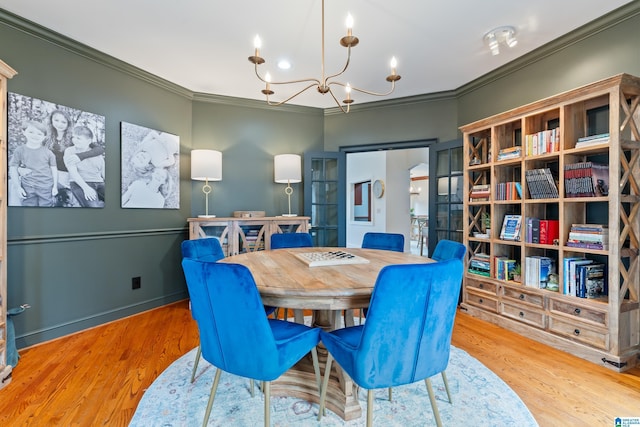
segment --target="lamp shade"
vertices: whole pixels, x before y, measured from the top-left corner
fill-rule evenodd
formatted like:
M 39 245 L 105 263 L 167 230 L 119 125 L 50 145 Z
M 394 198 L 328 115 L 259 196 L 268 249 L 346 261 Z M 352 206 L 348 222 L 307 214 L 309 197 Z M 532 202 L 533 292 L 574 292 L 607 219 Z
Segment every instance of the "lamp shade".
M 218 181 L 222 180 L 222 152 L 214 150 L 198 149 L 191 151 L 191 179 L 201 181 Z
M 294 154 L 282 154 L 274 156 L 274 175 L 276 183 L 297 183 L 301 182 L 301 156 Z

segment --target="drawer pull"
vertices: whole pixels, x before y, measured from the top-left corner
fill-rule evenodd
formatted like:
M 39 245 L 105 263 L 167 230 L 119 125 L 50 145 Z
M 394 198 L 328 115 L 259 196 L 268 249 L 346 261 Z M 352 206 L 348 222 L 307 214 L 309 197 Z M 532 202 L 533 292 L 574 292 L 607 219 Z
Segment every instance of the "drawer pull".
M 575 316 L 576 315 L 580 315 L 581 311 L 581 309 L 580 308 L 576 308 L 574 311 Z
M 519 297 L 520 300 L 524 300 L 525 299 L 525 295 L 524 294 L 520 294 Z
M 519 312 L 519 316 L 522 318 L 524 318 L 525 315 L 524 312 L 520 311 L 522 312 Z
M 574 332 L 575 335 L 578 336 L 580 335 L 580 331 L 579 329 L 575 329 Z
M 483 284 L 479 284 L 478 288 L 479 287 L 481 289 L 485 288 L 484 287 L 484 285 Z
M 482 303 L 484 302 L 482 298 L 480 298 L 479 301 L 480 304 L 484 304 Z

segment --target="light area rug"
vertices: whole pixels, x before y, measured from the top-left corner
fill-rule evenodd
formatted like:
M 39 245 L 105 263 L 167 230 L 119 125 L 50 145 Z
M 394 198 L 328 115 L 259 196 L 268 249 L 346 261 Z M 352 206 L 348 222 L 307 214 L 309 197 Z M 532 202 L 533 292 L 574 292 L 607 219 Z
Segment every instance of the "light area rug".
M 440 375 L 433 376 L 432 381 L 441 418 L 444 426 L 457 426 L 518 427 L 537 426 L 536 421 L 522 401 L 510 387 L 481 363 L 464 351 L 452 346 L 449 365 L 446 372 L 454 404 L 450 404 Z M 201 359 L 195 383 L 189 382 L 197 348 L 193 349 L 169 366 L 146 391 L 130 423 L 130 427 L 169 426 L 200 426 L 202 422 L 216 368 Z M 260 426 L 264 424 L 264 396 L 256 386 L 253 399 L 249 389 L 249 380 L 223 372 L 221 378 L 208 425 L 213 426 Z M 436 425 L 424 380 L 413 384 L 393 388 L 393 401 L 389 402 L 387 389 L 375 390 L 373 426 L 398 426 L 407 427 Z M 318 405 L 298 398 L 271 396 L 271 425 L 279 427 L 294 426 L 364 426 L 366 421 L 366 390 L 360 389 L 359 401 L 363 409 L 361 418 L 346 422 L 328 409 L 321 422 L 317 422 Z

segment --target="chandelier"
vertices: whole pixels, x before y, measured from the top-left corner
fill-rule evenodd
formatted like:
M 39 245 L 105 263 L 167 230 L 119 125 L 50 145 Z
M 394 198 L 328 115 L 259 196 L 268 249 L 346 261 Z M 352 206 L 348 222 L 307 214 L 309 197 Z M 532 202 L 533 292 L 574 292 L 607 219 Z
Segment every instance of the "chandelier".
M 258 66 L 266 62 L 260 55 L 261 41 L 258 35 L 254 40 L 255 54 L 247 58 L 254 65 L 257 78 L 265 84 L 265 88 L 261 91 L 266 97 L 267 104 L 271 106 L 279 106 L 289 101 L 309 89 L 315 87 L 320 94 L 325 94 L 329 93 L 343 113 L 349 113 L 350 105 L 354 101 L 351 97 L 351 92 L 355 91 L 366 94 L 376 96 L 385 96 L 391 94 L 395 88 L 395 82 L 400 80 L 401 76 L 396 73 L 397 62 L 393 56 L 390 63 L 391 70 L 391 74 L 386 77 L 386 81 L 390 82 L 391 86 L 389 91 L 385 93 L 379 93 L 366 90 L 340 82 L 335 79 L 343 74 L 349 66 L 351 54 L 351 48 L 356 46 L 359 42 L 358 38 L 352 35 L 353 19 L 350 14 L 347 17 L 347 35 L 340 39 L 340 44 L 347 49 L 347 58 L 344 66 L 340 72 L 326 76 L 325 71 L 325 27 L 324 0 L 322 0 L 322 21 L 321 78 L 308 78 L 296 80 L 275 82 L 271 80 L 270 74 L 268 72 L 262 77 L 258 70 Z M 271 88 L 272 85 L 282 85 L 304 83 L 310 83 L 305 87 L 292 95 L 281 101 L 275 102 L 269 98 L 275 93 Z M 335 86 L 343 86 L 347 97 L 341 103 L 337 98 L 332 87 Z

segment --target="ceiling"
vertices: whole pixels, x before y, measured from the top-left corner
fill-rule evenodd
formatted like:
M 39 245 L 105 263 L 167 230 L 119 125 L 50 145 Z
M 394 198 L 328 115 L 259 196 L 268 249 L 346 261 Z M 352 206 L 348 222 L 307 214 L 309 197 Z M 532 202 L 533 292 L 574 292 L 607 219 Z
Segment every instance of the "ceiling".
M 195 92 L 263 100 L 261 92 L 265 85 L 255 77 L 253 65 L 246 59 L 253 54 L 253 39 L 258 33 L 263 41 L 261 52 L 266 61 L 260 68 L 270 72 L 274 81 L 321 77 L 321 0 L 259 0 L 211 1 L 197 0 L 69 0 L 59 1 L 37 0 L 0 0 L 1 8 Z M 352 51 L 351 63 L 341 82 L 372 91 L 387 92 L 389 83 L 385 79 L 390 72 L 388 63 L 393 55 L 398 59 L 397 71 L 402 77 L 390 98 L 395 98 L 453 90 L 631 1 L 625 0 L 543 0 L 525 1 L 503 0 L 460 0 L 453 2 L 429 0 L 325 0 L 325 36 L 326 74 L 334 74 L 344 66 L 347 51 L 338 42 L 345 34 L 345 19 L 349 11 L 354 18 L 353 34 L 361 41 Z M 482 38 L 490 29 L 506 25 L 515 27 L 519 44 L 512 49 L 502 45 L 500 55 L 492 56 Z M 322 95 L 312 88 L 289 103 L 323 108 L 336 106 L 329 94 Z M 292 94 L 294 90 L 285 86 L 273 86 L 276 101 Z M 376 101 L 382 98 L 352 93 L 356 103 Z M 288 59 L 293 66 L 287 71 L 278 70 L 275 64 L 282 59 Z M 335 94 L 341 101 L 344 93 L 339 87 Z

